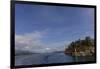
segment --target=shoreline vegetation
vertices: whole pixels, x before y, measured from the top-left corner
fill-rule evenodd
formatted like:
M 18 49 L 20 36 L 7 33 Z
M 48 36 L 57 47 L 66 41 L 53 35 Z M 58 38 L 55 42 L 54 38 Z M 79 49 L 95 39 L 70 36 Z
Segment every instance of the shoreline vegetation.
M 82 62 L 95 61 L 95 46 L 94 39 L 90 38 L 91 37 L 86 37 L 83 39 L 76 40 L 70 43 L 65 50 L 61 51 L 55 51 L 42 53 L 38 52 L 34 52 L 23 50 L 16 50 L 15 55 L 15 66 L 20 65 L 32 65 L 41 64 L 45 64 L 60 63 L 67 63 L 78 62 Z
M 64 49 L 66 50 L 63 52 L 67 55 L 76 56 L 81 57 L 82 56 L 86 57 L 84 56 L 93 56 L 94 58 L 95 54 L 95 50 L 94 39 L 92 39 L 92 38 L 88 36 L 83 39 L 80 39 L 72 42 L 67 46 L 69 47 Z
M 95 57 L 95 50 L 94 39 L 88 36 L 83 39 L 80 39 L 73 41 L 69 44 L 67 48 L 66 47 L 64 51 L 56 51 L 52 53 L 56 53 L 62 52 L 66 55 L 73 56 L 74 57 L 78 56 L 76 57 L 81 57 L 85 56 L 83 57 L 91 56 Z M 24 51 L 16 50 L 15 56 L 26 55 L 37 54 L 41 54 L 39 53 L 32 52 L 26 51 Z M 53 52 L 49 52 L 51 53 Z

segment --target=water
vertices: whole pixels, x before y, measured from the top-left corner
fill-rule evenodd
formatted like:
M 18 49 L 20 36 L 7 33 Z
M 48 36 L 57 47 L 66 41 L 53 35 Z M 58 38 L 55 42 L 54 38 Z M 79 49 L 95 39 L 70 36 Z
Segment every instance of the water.
M 92 57 L 74 57 L 67 55 L 66 55 L 62 52 L 58 52 L 60 53 L 45 53 L 39 54 L 41 53 L 33 54 L 25 55 L 15 56 L 15 63 L 16 67 L 18 65 L 29 65 L 42 64 L 46 64 L 59 63 L 67 63 L 74 62 L 78 62 L 82 61 L 80 62 L 85 61 L 92 61 L 95 59 Z

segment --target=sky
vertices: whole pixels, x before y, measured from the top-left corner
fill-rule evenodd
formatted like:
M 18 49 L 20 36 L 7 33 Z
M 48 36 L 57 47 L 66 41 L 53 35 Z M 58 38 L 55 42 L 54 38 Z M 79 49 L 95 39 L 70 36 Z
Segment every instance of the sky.
M 76 40 L 80 38 L 85 38 L 83 37 L 89 36 L 93 38 L 94 34 L 94 9 L 92 8 L 68 7 L 55 6 L 39 5 L 20 4 L 19 4 L 16 4 L 15 7 L 15 40 L 15 49 L 27 50 L 35 52 L 41 52 L 57 51 L 64 50 L 65 46 L 67 47 L 70 42 Z

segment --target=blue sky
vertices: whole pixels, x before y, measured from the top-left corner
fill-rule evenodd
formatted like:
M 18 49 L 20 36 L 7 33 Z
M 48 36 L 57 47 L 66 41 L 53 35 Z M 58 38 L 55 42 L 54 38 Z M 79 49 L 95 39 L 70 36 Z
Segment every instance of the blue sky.
M 33 50 L 34 46 L 33 45 L 35 44 L 36 46 L 34 47 L 38 47 L 37 50 L 40 47 L 52 48 L 55 46 L 56 48 L 60 48 L 72 41 L 80 38 L 84 38 L 85 36 L 89 36 L 93 37 L 94 35 L 94 9 L 92 8 L 87 8 L 71 7 L 67 7 L 53 6 L 37 5 L 20 4 L 16 4 L 15 9 L 15 24 L 16 40 L 17 47 L 18 47 L 22 45 L 22 43 L 20 42 L 24 41 L 23 43 L 24 45 L 21 47 L 24 47 L 30 50 L 31 47 Z M 36 40 L 37 42 L 37 44 L 41 44 L 40 45 L 36 45 L 36 43 L 34 43 L 33 40 Z M 26 44 L 26 47 L 25 44 L 24 43 L 28 42 L 28 40 L 30 45 Z M 32 43 L 32 44 L 30 43 L 31 41 Z M 32 36 L 31 38 L 29 37 Z M 17 44 L 18 42 L 19 44 Z M 21 45 L 19 45 L 20 43 Z

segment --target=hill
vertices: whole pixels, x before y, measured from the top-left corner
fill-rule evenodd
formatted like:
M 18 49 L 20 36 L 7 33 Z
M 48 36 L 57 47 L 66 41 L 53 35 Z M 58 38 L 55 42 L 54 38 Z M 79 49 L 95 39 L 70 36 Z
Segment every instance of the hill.
M 68 46 L 69 47 L 65 49 L 65 54 L 69 55 L 67 54 L 74 56 L 94 56 L 95 54 L 95 50 L 94 39 L 93 39 L 88 36 L 86 37 L 84 37 L 86 38 L 81 40 L 81 39 L 71 42 Z

